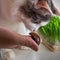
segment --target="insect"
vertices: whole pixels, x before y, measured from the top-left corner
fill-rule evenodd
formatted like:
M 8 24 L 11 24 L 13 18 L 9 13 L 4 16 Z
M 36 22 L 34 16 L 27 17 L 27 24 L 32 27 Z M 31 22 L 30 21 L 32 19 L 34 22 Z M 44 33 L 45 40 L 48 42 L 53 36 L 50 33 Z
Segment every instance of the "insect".
M 32 39 L 39 45 L 40 43 L 40 38 L 38 34 L 34 32 L 30 32 L 32 33 L 28 33 L 30 34 Z

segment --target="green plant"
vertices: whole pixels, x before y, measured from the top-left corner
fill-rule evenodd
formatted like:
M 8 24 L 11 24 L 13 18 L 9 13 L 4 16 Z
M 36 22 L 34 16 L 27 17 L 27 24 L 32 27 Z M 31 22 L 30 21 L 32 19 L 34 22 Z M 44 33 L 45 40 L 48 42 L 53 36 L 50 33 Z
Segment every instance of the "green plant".
M 57 16 L 52 16 L 50 19 L 49 23 L 47 25 L 43 26 L 41 26 L 38 30 L 38 32 L 40 35 L 41 36 L 48 42 L 53 45 L 60 41 L 60 18 Z

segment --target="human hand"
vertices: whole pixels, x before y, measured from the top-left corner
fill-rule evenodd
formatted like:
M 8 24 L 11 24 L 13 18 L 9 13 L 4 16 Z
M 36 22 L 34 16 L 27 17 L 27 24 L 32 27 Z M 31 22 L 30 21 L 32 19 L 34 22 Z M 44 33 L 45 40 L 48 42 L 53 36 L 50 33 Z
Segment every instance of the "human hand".
M 34 50 L 37 51 L 38 51 L 39 47 L 37 43 L 30 37 L 32 36 L 25 36 L 21 35 L 23 36 L 19 36 L 17 40 L 16 38 L 16 42 L 18 43 L 16 47 L 14 48 L 20 48 L 21 46 L 25 46 L 29 47 Z M 17 37 L 17 36 L 16 35 L 16 37 Z
M 5 27 L 0 27 L 0 48 L 13 48 L 17 46 L 25 46 L 29 47 L 34 50 L 37 51 L 38 51 L 39 47 L 36 43 L 31 37 L 32 36 L 26 36 L 15 33 L 17 32 L 12 31 L 9 29 Z

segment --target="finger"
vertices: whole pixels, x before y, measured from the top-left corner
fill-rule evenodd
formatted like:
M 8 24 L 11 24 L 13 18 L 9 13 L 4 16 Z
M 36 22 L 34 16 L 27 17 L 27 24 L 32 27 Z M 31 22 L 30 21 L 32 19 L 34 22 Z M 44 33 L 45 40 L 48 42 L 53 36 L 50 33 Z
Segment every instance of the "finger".
M 34 50 L 37 51 L 38 51 L 39 48 L 35 41 L 30 37 L 24 37 L 24 38 L 20 44 L 24 45 L 25 46 L 29 47 Z

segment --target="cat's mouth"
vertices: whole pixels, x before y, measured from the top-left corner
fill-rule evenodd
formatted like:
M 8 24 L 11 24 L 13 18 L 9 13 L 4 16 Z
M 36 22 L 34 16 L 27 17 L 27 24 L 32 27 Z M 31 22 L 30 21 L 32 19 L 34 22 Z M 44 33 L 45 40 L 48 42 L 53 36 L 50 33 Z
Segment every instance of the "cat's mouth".
M 48 24 L 49 20 L 47 21 L 42 21 L 38 24 L 37 24 L 30 22 L 29 24 L 31 27 L 31 31 L 37 31 L 39 27 L 44 26 Z

